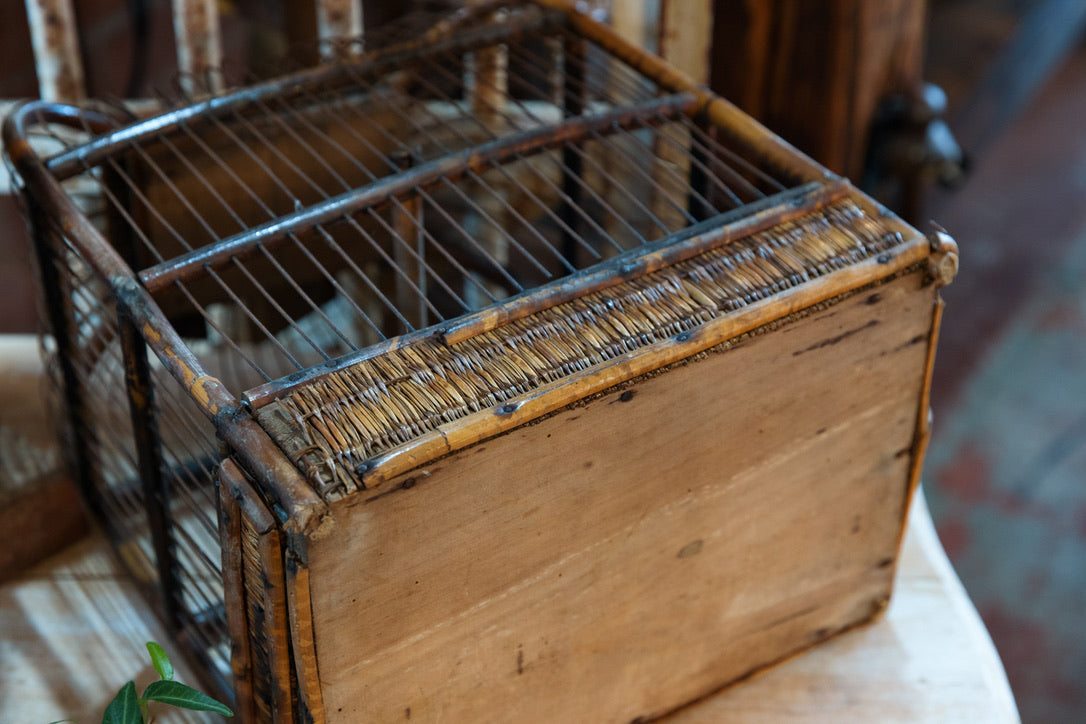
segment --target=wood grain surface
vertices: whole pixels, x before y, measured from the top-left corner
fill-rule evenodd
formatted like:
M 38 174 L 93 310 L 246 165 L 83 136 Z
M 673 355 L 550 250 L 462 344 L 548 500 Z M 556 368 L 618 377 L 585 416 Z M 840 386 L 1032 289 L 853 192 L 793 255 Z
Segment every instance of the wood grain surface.
M 904 510 L 934 299 L 915 272 L 705 357 L 669 369 L 442 459 L 332 505 L 337 534 L 309 545 L 308 555 L 317 658 L 328 720 L 619 721 L 654 718 L 878 613 L 886 603 Z

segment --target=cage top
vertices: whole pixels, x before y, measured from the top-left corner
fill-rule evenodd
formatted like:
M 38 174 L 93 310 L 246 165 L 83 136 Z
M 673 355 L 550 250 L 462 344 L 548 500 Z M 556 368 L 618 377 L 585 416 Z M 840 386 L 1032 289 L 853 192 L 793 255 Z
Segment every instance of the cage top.
M 235 400 L 253 399 L 393 346 L 437 333 L 450 342 L 688 255 L 732 224 L 797 203 L 838 182 L 824 170 L 726 103 L 578 11 L 513 1 L 482 3 L 349 46 L 337 62 L 186 103 L 137 120 L 99 102 L 79 108 L 38 103 L 24 106 L 5 125 L 5 149 L 27 183 L 29 200 L 55 222 L 65 242 L 108 285 L 151 295 L 151 325 L 188 355 L 177 376 L 218 378 Z

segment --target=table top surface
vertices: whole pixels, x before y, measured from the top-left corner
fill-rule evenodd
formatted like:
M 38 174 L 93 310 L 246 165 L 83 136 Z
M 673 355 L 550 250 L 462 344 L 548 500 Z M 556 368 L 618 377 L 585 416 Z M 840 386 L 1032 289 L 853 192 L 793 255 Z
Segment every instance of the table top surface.
M 922 496 L 916 496 L 895 580 L 895 592 L 886 614 L 872 624 L 855 629 L 672 715 L 669 724 L 721 722 L 1017 722 L 1018 716 L 1006 678 L 991 640 L 940 547 Z M 124 682 L 133 678 L 140 687 L 156 678 L 143 645 L 150 639 L 168 645 L 168 638 L 132 583 L 119 568 L 101 534 L 95 534 L 0 587 L 0 724 L 52 721 L 69 717 L 81 722 L 98 721 L 108 701 Z M 215 717 L 163 709 L 155 718 L 159 723 L 215 721 Z M 176 662 L 178 680 L 195 683 L 196 678 L 182 660 Z

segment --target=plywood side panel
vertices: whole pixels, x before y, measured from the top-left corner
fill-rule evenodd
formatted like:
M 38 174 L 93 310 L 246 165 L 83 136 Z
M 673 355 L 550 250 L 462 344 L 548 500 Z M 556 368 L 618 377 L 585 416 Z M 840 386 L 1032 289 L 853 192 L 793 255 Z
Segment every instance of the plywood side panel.
M 661 714 L 870 615 L 885 602 L 901 523 L 934 296 L 914 273 L 718 353 L 712 353 L 443 459 L 382 488 L 348 497 L 334 509 L 338 535 L 312 543 L 309 556 L 316 649 L 328 720 L 623 721 Z

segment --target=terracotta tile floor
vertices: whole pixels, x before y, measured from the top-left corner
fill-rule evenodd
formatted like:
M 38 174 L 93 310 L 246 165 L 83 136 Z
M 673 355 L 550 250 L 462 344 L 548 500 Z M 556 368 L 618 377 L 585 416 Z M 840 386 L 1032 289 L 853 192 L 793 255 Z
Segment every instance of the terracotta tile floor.
M 961 274 L 945 294 L 948 305 L 937 364 L 933 402 L 936 424 L 924 476 L 935 523 L 949 555 L 994 638 L 1025 723 L 1084 721 L 1086 716 L 1086 47 L 1081 46 L 1024 113 L 977 161 L 966 187 L 934 204 L 938 221 L 950 230 L 961 246 Z

